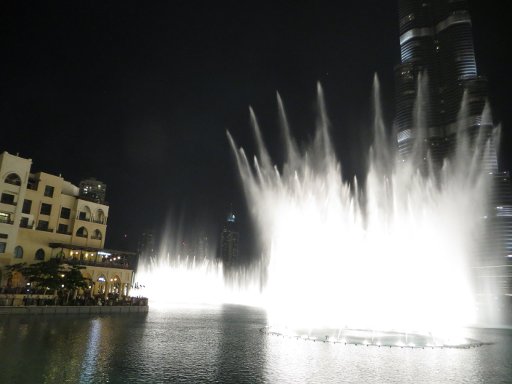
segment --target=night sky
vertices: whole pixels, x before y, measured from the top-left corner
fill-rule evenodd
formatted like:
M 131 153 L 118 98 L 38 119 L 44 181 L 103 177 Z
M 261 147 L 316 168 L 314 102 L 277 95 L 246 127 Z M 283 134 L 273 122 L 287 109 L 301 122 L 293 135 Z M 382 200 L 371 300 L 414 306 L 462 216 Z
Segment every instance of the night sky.
M 152 230 L 159 232 L 168 217 L 172 218 L 171 231 L 183 230 L 188 241 L 193 241 L 192 232 L 205 231 L 212 238 L 217 238 L 231 202 L 240 220 L 242 254 L 249 255 L 253 250 L 251 227 L 235 165 L 226 136 L 226 129 L 252 154 L 254 147 L 247 106 L 253 105 L 274 159 L 280 161 L 282 141 L 277 123 L 276 89 L 283 97 L 293 131 L 299 142 L 306 142 L 313 133 L 316 116 L 315 97 L 317 80 L 323 85 L 332 126 L 331 134 L 346 177 L 364 173 L 367 149 L 370 143 L 371 89 L 373 74 L 377 72 L 381 80 L 387 122 L 391 122 L 393 114 L 393 68 L 399 61 L 397 5 L 395 0 L 307 2 L 179 1 L 158 2 L 110 1 L 89 1 L 45 2 L 5 1 L 0 6 L 1 21 L 0 149 L 34 160 L 32 170 L 58 174 L 76 184 L 83 178 L 94 176 L 108 184 L 107 199 L 110 205 L 107 247 L 134 250 L 141 231 Z M 473 1 L 471 5 L 477 59 L 480 73 L 488 77 L 494 118 L 503 125 L 501 169 L 512 169 L 510 151 L 512 119 L 509 92 L 512 87 L 512 76 L 507 55 L 511 50 L 510 23 L 504 2 Z

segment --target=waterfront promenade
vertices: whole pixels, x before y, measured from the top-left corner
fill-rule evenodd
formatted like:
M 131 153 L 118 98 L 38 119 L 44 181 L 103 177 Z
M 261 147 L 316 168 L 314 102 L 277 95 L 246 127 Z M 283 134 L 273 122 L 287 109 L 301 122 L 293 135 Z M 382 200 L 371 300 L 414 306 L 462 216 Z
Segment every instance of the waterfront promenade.
M 95 305 L 97 306 L 14 306 L 0 306 L 0 315 L 25 315 L 29 314 L 40 315 L 70 314 L 70 315 L 85 314 L 95 314 L 136 313 L 141 313 L 148 312 L 148 305 L 120 306 L 101 306 Z

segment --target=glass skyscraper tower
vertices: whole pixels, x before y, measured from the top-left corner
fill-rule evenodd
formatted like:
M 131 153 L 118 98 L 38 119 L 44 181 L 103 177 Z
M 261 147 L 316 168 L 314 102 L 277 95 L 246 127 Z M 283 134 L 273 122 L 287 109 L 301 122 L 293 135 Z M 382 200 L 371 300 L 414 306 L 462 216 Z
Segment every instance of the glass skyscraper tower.
M 492 119 L 482 117 L 488 95 L 486 78 L 478 74 L 473 41 L 471 20 L 467 0 L 399 0 L 399 25 L 401 56 L 401 63 L 395 67 L 396 101 L 394 128 L 397 135 L 398 152 L 403 161 L 408 161 L 416 138 L 422 132 L 422 142 L 424 153 L 429 153 L 435 165 L 441 166 L 444 159 L 453 153 L 458 129 L 463 128 L 472 139 L 481 133 L 490 143 L 490 149 L 482 159 L 482 167 L 489 174 L 491 187 L 488 213 L 483 219 L 487 224 L 480 254 L 479 276 L 483 286 L 493 286 L 493 291 L 512 296 L 512 192 L 508 172 L 499 172 Z M 465 109 L 461 112 L 461 107 L 464 103 Z
M 399 12 L 401 63 L 395 68 L 396 84 L 396 115 L 394 124 L 397 135 L 399 153 L 405 160 L 410 151 L 419 128 L 423 128 L 425 137 L 425 150 L 428 149 L 434 162 L 440 165 L 443 159 L 451 153 L 458 127 L 459 112 L 464 92 L 466 92 L 467 109 L 462 117 L 465 126 L 472 135 L 484 130 L 484 134 L 488 135 L 492 133 L 492 121 L 482 122 L 482 116 L 487 96 L 487 80 L 478 74 L 473 44 L 471 20 L 465 0 L 399 0 Z M 490 154 L 484 161 L 486 169 L 492 172 L 497 170 L 496 152 L 493 147 Z M 418 93 L 422 85 L 421 119 L 415 111 L 415 105 Z M 420 74 L 424 81 L 419 81 Z

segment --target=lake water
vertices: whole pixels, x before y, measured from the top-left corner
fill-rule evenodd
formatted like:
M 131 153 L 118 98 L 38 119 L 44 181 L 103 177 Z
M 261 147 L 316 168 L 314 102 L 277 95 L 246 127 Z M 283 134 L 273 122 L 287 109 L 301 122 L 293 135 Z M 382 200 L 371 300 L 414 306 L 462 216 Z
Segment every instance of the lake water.
M 179 308 L 162 311 L 150 310 L 149 314 L 137 314 L 98 316 L 73 315 L 45 316 L 0 316 L 0 383 L 449 383 L 512 383 L 512 330 L 472 330 L 472 337 L 493 344 L 471 349 L 420 349 L 382 348 L 323 343 L 283 338 L 262 333 L 260 329 L 266 325 L 266 314 L 260 309 L 234 306 L 225 306 L 218 308 Z

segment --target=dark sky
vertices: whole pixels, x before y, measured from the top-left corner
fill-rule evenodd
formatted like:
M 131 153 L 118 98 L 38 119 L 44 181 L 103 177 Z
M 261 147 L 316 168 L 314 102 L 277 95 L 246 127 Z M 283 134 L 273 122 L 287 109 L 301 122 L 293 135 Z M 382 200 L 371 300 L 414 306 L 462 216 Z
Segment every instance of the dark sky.
M 253 143 L 249 122 L 248 105 L 254 107 L 272 154 L 279 161 L 281 140 L 278 130 L 275 91 L 280 90 L 294 132 L 301 142 L 312 136 L 315 120 L 315 90 L 317 80 L 323 83 L 332 125 L 332 136 L 347 176 L 362 172 L 370 134 L 372 77 L 375 71 L 381 78 L 387 121 L 391 120 L 393 112 L 393 67 L 399 60 L 397 7 L 395 0 L 345 1 L 304 2 L 185 1 L 137 2 L 131 1 L 1 2 L 0 149 L 33 159 L 33 170 L 59 174 L 75 183 L 88 176 L 94 176 L 107 183 L 110 212 L 107 246 L 132 250 L 140 233 L 148 229 L 158 229 L 171 212 L 174 225 L 182 223 L 186 230 L 201 228 L 216 238 L 231 201 L 239 214 L 242 228 L 243 252 L 250 252 L 250 226 L 244 206 L 244 199 L 225 132 L 228 128 L 237 141 L 252 153 Z M 478 65 L 481 73 L 488 76 L 494 116 L 503 123 L 503 154 L 509 153 L 512 121 L 509 92 L 512 87 L 512 77 L 507 53 L 511 51 L 509 19 L 503 2 L 473 1 L 471 5 Z M 505 156 L 502 168 L 511 169 L 510 156 Z

